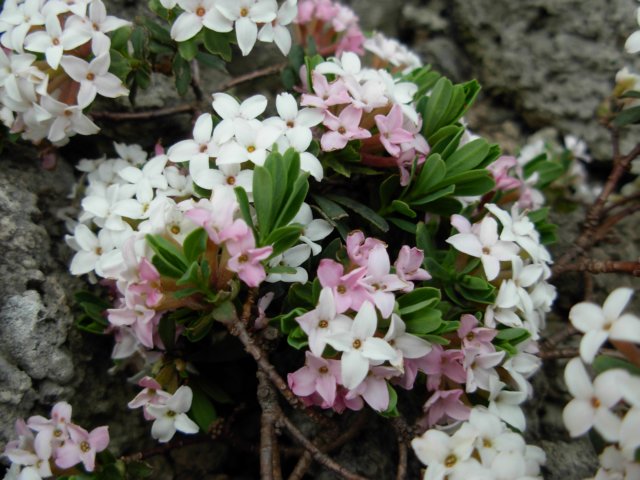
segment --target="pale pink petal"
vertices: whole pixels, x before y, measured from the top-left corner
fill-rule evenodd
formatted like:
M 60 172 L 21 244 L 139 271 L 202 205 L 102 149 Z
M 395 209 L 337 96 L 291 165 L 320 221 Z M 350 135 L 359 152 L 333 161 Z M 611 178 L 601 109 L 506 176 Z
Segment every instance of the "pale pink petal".
M 453 247 L 462 252 L 475 257 L 481 257 L 483 254 L 482 245 L 476 236 L 470 233 L 459 233 L 448 238 L 446 242 L 452 245 Z

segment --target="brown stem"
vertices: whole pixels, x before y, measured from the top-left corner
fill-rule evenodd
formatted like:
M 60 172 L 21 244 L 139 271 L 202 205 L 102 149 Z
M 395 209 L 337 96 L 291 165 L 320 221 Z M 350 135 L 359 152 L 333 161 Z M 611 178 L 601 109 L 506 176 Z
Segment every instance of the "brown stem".
M 312 442 L 285 416 L 281 414 L 280 420 L 293 439 L 300 444 L 312 455 L 313 459 L 328 469 L 348 480 L 366 480 L 366 478 L 352 472 L 333 460 L 325 454 Z
M 163 455 L 173 450 L 192 445 L 205 443 L 211 440 L 207 437 L 200 436 L 194 437 L 181 438 L 172 442 L 151 449 L 120 457 L 120 460 L 126 463 L 140 461 L 156 456 Z
M 260 436 L 260 470 L 261 480 L 281 480 L 275 474 L 275 470 L 277 450 L 277 442 L 275 426 L 278 416 L 277 396 L 269 379 L 264 372 L 259 370 L 257 373 L 258 383 L 257 397 L 262 409 Z
M 152 120 L 164 117 L 182 114 L 193 114 L 197 109 L 192 105 L 185 104 L 167 108 L 138 112 L 115 112 L 101 111 L 91 112 L 91 117 L 95 120 L 122 121 L 143 121 Z
M 583 231 L 574 243 L 573 248 L 565 253 L 556 263 L 554 269 L 554 273 L 567 265 L 577 256 L 582 254 L 588 250 L 598 241 L 602 238 L 595 235 L 596 230 L 600 230 L 599 226 L 605 211 L 606 204 L 610 196 L 615 190 L 620 180 L 630 165 L 632 160 L 636 158 L 640 153 L 640 143 L 635 146 L 628 155 L 622 156 L 619 151 L 616 143 L 617 139 L 617 133 L 613 130 L 614 155 L 613 162 L 614 166 L 600 194 L 587 213 Z
M 603 273 L 628 273 L 634 276 L 640 276 L 640 261 L 615 261 L 583 260 L 582 262 L 561 266 L 554 271 L 555 274 L 559 274 L 571 271 L 587 272 L 596 274 Z
M 222 92 L 244 83 L 260 78 L 270 76 L 281 72 L 287 65 L 286 61 L 285 63 L 281 63 L 267 67 L 248 73 L 232 79 L 218 86 L 216 91 Z
M 320 450 L 325 453 L 331 452 L 337 449 L 356 438 L 368 421 L 369 416 L 367 411 L 362 411 L 356 418 L 346 431 L 334 439 L 333 430 L 326 432 L 322 441 L 319 445 Z M 301 480 L 305 475 L 313 460 L 312 454 L 305 450 L 288 479 L 289 480 Z M 328 440 L 333 439 L 332 442 Z
M 394 417 L 391 422 L 397 436 L 398 448 L 398 464 L 396 478 L 398 480 L 405 480 L 407 475 L 408 463 L 408 443 L 413 435 L 408 425 L 403 417 Z
M 633 344 L 633 343 L 610 339 L 611 343 L 615 346 L 617 350 L 623 354 L 626 358 L 628 360 L 636 366 L 640 368 L 640 348 Z
M 294 394 L 280 375 L 269 361 L 266 354 L 255 341 L 249 332 L 241 319 L 237 319 L 226 325 L 230 333 L 239 339 L 245 349 L 254 359 L 262 371 L 267 375 L 269 379 L 292 407 L 303 410 L 311 419 L 320 424 L 327 425 L 330 421 L 325 417 L 310 409 L 307 409 L 300 399 Z M 255 299 L 250 294 L 244 307 L 243 312 L 247 308 L 251 309 Z

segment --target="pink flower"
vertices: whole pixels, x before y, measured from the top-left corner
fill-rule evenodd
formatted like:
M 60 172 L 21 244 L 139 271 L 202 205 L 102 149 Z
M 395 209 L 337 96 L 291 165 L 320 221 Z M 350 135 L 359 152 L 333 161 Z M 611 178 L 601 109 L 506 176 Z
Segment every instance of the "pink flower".
M 497 160 L 487 167 L 487 168 L 492 174 L 496 183 L 496 190 L 511 190 L 519 187 L 523 184 L 520 180 L 509 175 L 509 170 L 517 165 L 517 158 L 510 156 L 500 156 Z
M 469 407 L 463 404 L 460 398 L 464 392 L 460 389 L 452 390 L 437 390 L 424 405 L 423 410 L 427 413 L 426 426 L 431 427 L 442 419 L 464 420 L 468 420 L 471 411 Z
M 362 281 L 371 295 L 373 301 L 380 311 L 383 317 L 386 318 L 392 313 L 395 303 L 395 296 L 392 292 L 407 289 L 407 284 L 396 275 L 390 273 L 390 262 L 386 247 L 382 245 L 377 245 L 370 253 L 367 262 L 367 275 Z
M 226 242 L 226 246 L 231 257 L 227 263 L 227 269 L 238 274 L 239 278 L 250 287 L 257 287 L 266 277 L 266 273 L 263 266 L 260 262 L 267 259 L 273 251 L 273 247 L 269 246 L 259 248 L 255 248 L 255 240 L 252 232 L 245 223 L 245 233 L 238 240 Z
M 350 233 L 347 238 L 346 243 L 347 254 L 352 262 L 359 266 L 366 266 L 367 264 L 370 252 L 378 245 L 386 245 L 382 241 L 371 237 L 365 238 L 364 232 L 357 230 Z
M 318 269 L 318 277 L 322 286 L 331 288 L 333 292 L 336 304 L 336 309 L 337 313 L 342 313 L 349 309 L 358 310 L 365 300 L 370 300 L 371 298 L 361 281 L 367 272 L 366 267 L 357 268 L 345 274 L 343 265 L 331 259 L 322 259 Z
M 86 470 L 90 472 L 94 470 L 96 453 L 105 450 L 109 442 L 109 435 L 107 426 L 98 427 L 89 433 L 81 427 L 71 424 L 69 427 L 70 440 L 57 450 L 55 461 L 56 465 L 64 469 L 70 468 L 79 463 L 82 462 Z
M 427 374 L 427 385 L 430 390 L 438 389 L 443 375 L 458 383 L 464 383 L 466 380 L 466 373 L 462 365 L 462 361 L 464 357 L 463 351 L 459 350 L 449 349 L 445 351 L 442 346 L 433 343 L 431 352 L 423 358 L 419 365 L 420 370 Z
M 111 309 L 107 310 L 109 322 L 113 325 L 120 327 L 125 326 L 130 326 L 138 339 L 146 348 L 154 348 L 154 335 L 161 316 L 160 314 L 146 306 L 145 297 L 128 288 L 122 303 L 121 308 Z
M 305 366 L 293 373 L 288 374 L 288 383 L 293 392 L 298 396 L 305 397 L 312 395 L 315 393 L 319 394 L 328 408 L 332 408 L 336 398 L 337 384 L 341 382 L 340 377 L 340 362 L 336 360 L 328 360 L 314 355 L 307 351 Z
M 336 55 L 340 55 L 344 52 L 353 52 L 360 55 L 364 54 L 363 46 L 365 39 L 365 37 L 362 31 L 359 27 L 355 26 L 348 29 L 345 35 L 340 40 L 336 48 Z
M 146 420 L 151 420 L 154 418 L 148 413 L 147 409 L 148 405 L 164 405 L 171 396 L 168 392 L 163 391 L 161 385 L 156 380 L 149 376 L 145 376 L 138 383 L 139 386 L 146 387 L 128 403 L 128 407 L 132 410 L 143 406 L 143 413 Z
M 412 280 L 424 281 L 433 278 L 425 269 L 421 268 L 424 261 L 424 255 L 423 251 L 415 247 L 410 247 L 405 244 L 400 250 L 396 261 L 394 265 L 397 274 L 400 279 L 406 282 L 408 286 L 403 290 L 406 292 L 412 291 L 414 287 Z
M 219 245 L 225 240 L 221 236 L 221 232 L 233 225 L 234 221 L 234 216 L 239 207 L 232 188 L 222 187 L 214 190 L 212 194 L 211 200 L 201 199 L 194 207 L 186 211 L 185 215 L 195 223 L 205 229 L 213 242 Z
M 414 135 L 403 128 L 403 116 L 402 109 L 399 104 L 395 104 L 387 116 L 381 115 L 375 115 L 375 121 L 380 133 L 380 140 L 389 154 L 395 157 L 399 157 L 402 152 L 401 144 L 410 142 L 414 139 Z
M 345 399 L 354 399 L 361 396 L 371 408 L 377 411 L 385 411 L 389 406 L 390 397 L 386 380 L 395 376 L 399 373 L 396 369 L 388 367 L 372 367 L 369 373 L 362 383 L 359 384 L 355 389 L 351 390 L 345 395 Z
M 331 130 L 323 135 L 321 142 L 322 149 L 325 151 L 331 151 L 341 149 L 345 147 L 350 140 L 362 139 L 371 137 L 371 133 L 367 130 L 360 128 L 360 122 L 362 118 L 363 111 L 349 104 L 336 118 L 332 113 L 327 113 L 324 121 L 324 125 Z
M 62 445 L 69 437 L 69 427 L 71 420 L 72 409 L 71 405 L 65 402 L 59 402 L 52 408 L 51 415 L 51 419 L 47 419 L 41 416 L 33 416 L 28 419 L 27 423 L 28 427 L 37 432 L 34 443 L 35 450 L 40 458 L 50 458 L 53 448 Z
M 329 84 L 328 80 L 323 74 L 314 71 L 312 74 L 312 81 L 314 94 L 303 94 L 301 100 L 301 105 L 319 108 L 326 111 L 329 107 L 337 105 L 350 103 L 352 100 L 343 81 L 339 79 Z M 304 76 L 306 80 L 306 70 Z
M 489 352 L 494 352 L 495 348 L 491 342 L 497 334 L 497 330 L 491 328 L 477 327 L 479 322 L 475 316 L 469 314 L 461 315 L 461 324 L 457 332 L 458 336 L 461 340 L 464 348 L 474 348 L 480 351 Z

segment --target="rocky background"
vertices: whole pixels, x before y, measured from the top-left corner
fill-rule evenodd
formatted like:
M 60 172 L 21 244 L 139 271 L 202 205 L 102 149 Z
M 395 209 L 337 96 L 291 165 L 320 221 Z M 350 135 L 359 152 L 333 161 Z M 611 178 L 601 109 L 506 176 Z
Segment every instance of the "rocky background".
M 476 77 L 484 87 L 479 103 L 468 115 L 470 127 L 514 153 L 537 128 L 550 127 L 556 136 L 572 133 L 586 140 L 597 162 L 591 167 L 595 180 L 605 170 L 610 148 L 606 130 L 593 118 L 597 107 L 610 91 L 616 71 L 634 60 L 622 50 L 626 37 L 637 28 L 635 0 L 411 0 L 351 0 L 366 29 L 378 29 L 411 45 L 428 63 L 458 82 Z M 125 405 L 135 392 L 120 373 L 109 374 L 110 340 L 86 336 L 73 328 L 72 294 L 84 284 L 67 273 L 70 252 L 63 242 L 64 230 L 59 211 L 73 201 L 67 198 L 75 178 L 72 162 L 82 157 L 96 158 L 102 148 L 110 149 L 109 137 L 150 147 L 160 135 L 170 142 L 188 130 L 187 118 L 177 117 L 159 124 L 121 125 L 103 130 L 105 136 L 97 142 L 79 138 L 62 151 L 66 161 L 61 161 L 54 172 L 41 169 L 33 149 L 25 147 L 4 150 L 0 163 L 0 449 L 13 433 L 13 419 L 36 413 L 46 413 L 56 399 L 66 399 L 74 405 L 74 418 L 87 426 L 109 423 L 115 451 L 131 451 L 133 445 L 139 448 L 148 436 L 148 425 L 144 425 L 138 413 L 127 412 Z M 548 451 L 547 478 L 568 480 L 585 478 L 594 472 L 598 461 L 588 441 L 569 441 L 559 416 L 566 399 L 561 378 L 562 369 L 551 361 L 537 379 L 537 396 L 530 408 L 530 439 Z M 219 445 L 217 456 L 201 446 L 179 451 L 160 461 L 161 471 L 152 478 L 225 478 L 210 474 L 228 450 Z M 183 102 L 172 91 L 171 83 L 159 76 L 154 78 L 152 90 L 138 99 L 138 106 L 158 107 Z M 636 219 L 630 219 L 620 243 L 608 251 L 625 258 L 639 257 Z M 342 450 L 340 460 L 363 463 L 361 451 L 385 452 L 385 443 L 373 426 L 368 444 Z M 144 2 L 113 0 L 106 2 L 109 11 L 125 19 L 144 14 Z M 566 282 L 559 311 L 562 317 L 580 293 L 580 282 Z M 383 454 L 365 460 L 374 470 L 366 473 L 377 478 L 392 478 Z M 235 68 L 247 70 L 270 63 L 272 52 L 265 48 Z M 203 91 L 210 92 L 226 78 L 222 73 L 205 71 L 202 77 Z M 565 240 L 556 250 L 566 248 L 580 214 L 573 214 L 574 226 L 563 224 L 562 235 Z M 597 299 L 603 298 L 612 278 L 598 281 Z M 267 91 L 270 83 L 266 81 L 251 88 Z M 560 319 L 549 328 L 558 329 L 565 325 Z

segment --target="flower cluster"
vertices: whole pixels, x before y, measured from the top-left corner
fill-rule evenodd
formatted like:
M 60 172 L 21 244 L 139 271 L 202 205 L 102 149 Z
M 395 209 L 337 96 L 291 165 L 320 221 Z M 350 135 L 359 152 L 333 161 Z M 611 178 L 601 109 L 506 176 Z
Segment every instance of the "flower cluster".
M 316 156 L 309 151 L 313 136 L 311 129 L 322 121 L 322 112 L 314 108 L 306 108 L 300 109 L 293 95 L 286 93 L 278 95 L 276 101 L 278 117 L 271 117 L 261 121 L 257 118 L 267 109 L 267 99 L 261 95 L 256 95 L 247 99 L 240 103 L 233 97 L 224 93 L 215 93 L 213 97 L 212 107 L 221 120 L 214 128 L 211 114 L 205 113 L 197 119 L 193 132 L 193 140 L 184 140 L 169 148 L 167 155 L 170 161 L 177 163 L 188 162 L 189 171 L 194 183 L 199 187 L 210 190 L 219 185 L 242 186 L 250 196 L 252 192 L 252 173 L 251 166 L 262 166 L 275 145 L 280 152 L 292 147 L 300 156 L 302 170 L 308 172 L 318 181 L 322 181 L 324 173 L 322 166 Z M 210 168 L 210 161 L 215 161 L 215 168 Z
M 386 380 L 403 374 L 407 360 L 422 358 L 431 351 L 431 345 L 423 339 L 406 332 L 406 325 L 399 315 L 393 313 L 396 292 L 408 292 L 414 289 L 413 281 L 430 279 L 429 274 L 422 267 L 423 253 L 404 245 L 394 265 L 396 271 L 391 273 L 391 265 L 385 244 L 375 238 L 365 238 L 362 232 L 354 232 L 347 239 L 348 264 L 344 265 L 333 260 L 323 258 L 318 269 L 318 276 L 322 288 L 317 307 L 295 319 L 308 337 L 309 350 L 306 354 L 306 365 L 288 376 L 289 385 L 306 403 L 340 411 L 346 408 L 357 410 L 363 407 L 363 398 L 374 410 L 383 411 L 389 407 L 390 398 Z M 340 359 L 322 357 L 327 345 L 341 353 Z M 386 329 L 383 339 L 376 335 Z M 389 326 L 381 329 L 382 322 Z
M 310 74 L 311 82 L 308 93 L 302 95 L 301 105 L 317 108 L 323 113 L 322 123 L 324 130 L 320 143 L 322 150 L 326 152 L 340 150 L 353 140 L 362 140 L 360 151 L 362 164 L 376 168 L 397 167 L 401 175 L 401 185 L 407 185 L 413 164 L 421 165 L 429 151 L 429 145 L 420 132 L 422 121 L 413 104 L 414 96 L 419 87 L 414 83 L 395 78 L 385 69 L 363 69 L 360 59 L 355 53 L 345 51 L 340 58 L 333 58 L 316 66 Z M 333 80 L 329 81 L 326 75 L 333 75 Z
M 412 447 L 422 463 L 427 466 L 424 477 L 425 480 L 459 479 L 470 478 L 477 480 L 527 480 L 540 479 L 540 467 L 545 461 L 545 454 L 539 447 L 527 444 L 521 435 L 508 429 L 506 425 L 499 418 L 483 407 L 474 407 L 470 413 L 468 421 L 462 422 L 453 434 L 432 428 L 412 441 Z
M 353 10 L 346 6 L 331 0 L 301 0 L 298 9 L 298 13 L 295 22 L 297 29 L 298 42 L 305 46 L 312 40 L 317 50 L 321 55 L 326 56 L 334 54 L 339 55 L 345 52 L 352 52 L 363 55 L 363 45 L 365 38 L 359 24 L 359 19 Z
M 27 0 L 5 2 L 0 17 L 1 41 L 3 48 L 0 52 L 0 120 L 15 133 L 21 133 L 23 138 L 36 142 L 46 139 L 57 145 L 63 144 L 76 133 L 87 135 L 96 133 L 100 129 L 82 112 L 99 95 L 112 98 L 128 94 L 128 90 L 117 77 L 108 71 L 111 61 L 109 52 L 111 41 L 106 34 L 130 23 L 107 14 L 103 0 L 79 1 L 49 1 Z
M 574 397 L 566 406 L 563 412 L 563 420 L 572 437 L 580 436 L 593 428 L 609 444 L 600 456 L 601 467 L 596 476 L 600 480 L 618 478 L 634 478 L 640 471 L 640 465 L 637 461 L 636 451 L 640 446 L 640 378 L 633 369 L 627 369 L 624 360 L 603 368 L 609 357 L 605 356 L 600 357 L 601 362 L 596 370 L 598 374 L 592 382 L 584 364 L 592 364 L 603 344 L 608 341 L 624 352 L 626 348 L 634 348 L 633 344 L 640 344 L 640 318 L 632 314 L 623 312 L 633 293 L 630 288 L 618 288 L 608 296 L 602 307 L 590 302 L 580 302 L 571 309 L 569 317 L 574 327 L 584 334 L 580 343 L 580 358 L 571 359 L 565 368 L 565 381 L 570 394 Z
M 180 13 L 171 27 L 171 38 L 179 42 L 183 42 L 192 39 L 204 28 L 213 32 L 224 33 L 235 31 L 238 45 L 244 56 L 248 55 L 254 47 L 257 40 L 270 43 L 274 42 L 285 56 L 289 53 L 292 42 L 291 35 L 287 27 L 293 20 L 297 13 L 297 0 L 285 0 L 279 8 L 276 0 L 216 0 L 204 1 L 182 0 L 161 0 L 161 5 L 170 10 L 180 6 Z
M 139 381 L 138 385 L 145 388 L 133 399 L 129 402 L 128 407 L 134 409 L 142 407 L 145 420 L 154 420 L 151 432 L 152 437 L 163 443 L 168 442 L 175 435 L 176 431 L 189 434 L 193 434 L 199 431 L 199 426 L 189 418 L 186 413 L 190 410 L 194 392 L 187 386 L 181 386 L 172 395 L 162 389 L 161 385 L 154 379 L 150 377 L 145 377 Z
M 389 68 L 393 72 L 399 71 L 403 73 L 407 73 L 422 66 L 422 62 L 418 56 L 397 40 L 387 37 L 381 33 L 377 32 L 374 35 L 366 39 L 363 46 L 366 51 L 370 52 L 375 56 L 375 60 L 372 62 L 375 68 Z
M 6 478 L 24 480 L 38 480 L 52 476 L 52 466 L 65 470 L 69 469 L 81 463 L 87 472 L 94 471 L 96 454 L 106 449 L 109 442 L 108 426 L 97 427 L 90 432 L 71 422 L 72 407 L 68 403 L 60 402 L 53 407 L 50 418 L 39 416 L 32 416 L 25 422 L 21 419 L 17 419 L 15 427 L 18 440 L 8 443 L 3 454 L 13 463 Z

